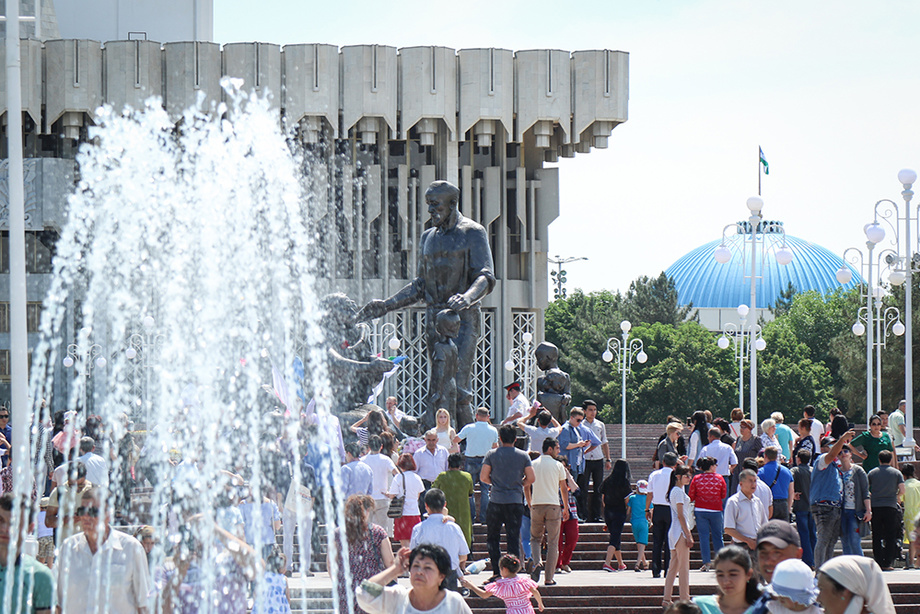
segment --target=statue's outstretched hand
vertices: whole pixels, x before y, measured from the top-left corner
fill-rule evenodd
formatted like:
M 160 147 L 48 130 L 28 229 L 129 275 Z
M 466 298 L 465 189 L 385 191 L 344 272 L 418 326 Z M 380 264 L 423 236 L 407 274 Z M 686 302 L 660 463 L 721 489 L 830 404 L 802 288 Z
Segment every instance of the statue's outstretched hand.
M 387 308 L 385 300 L 375 299 L 365 304 L 355 317 L 355 322 L 361 322 L 381 317 L 387 313 Z
M 450 297 L 447 302 L 447 306 L 457 312 L 468 309 L 472 304 L 469 298 L 463 293 L 459 293 Z

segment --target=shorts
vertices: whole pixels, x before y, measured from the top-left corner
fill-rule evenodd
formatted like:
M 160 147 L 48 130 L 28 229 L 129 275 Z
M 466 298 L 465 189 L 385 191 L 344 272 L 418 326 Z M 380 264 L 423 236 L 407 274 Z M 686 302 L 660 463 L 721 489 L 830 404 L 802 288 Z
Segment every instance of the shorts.
M 412 534 L 412 528 L 421 522 L 420 514 L 413 516 L 404 516 L 394 519 L 394 539 L 398 541 L 410 541 Z
M 45 536 L 38 539 L 38 551 L 37 556 L 38 558 L 47 559 L 53 557 L 54 553 L 54 536 Z

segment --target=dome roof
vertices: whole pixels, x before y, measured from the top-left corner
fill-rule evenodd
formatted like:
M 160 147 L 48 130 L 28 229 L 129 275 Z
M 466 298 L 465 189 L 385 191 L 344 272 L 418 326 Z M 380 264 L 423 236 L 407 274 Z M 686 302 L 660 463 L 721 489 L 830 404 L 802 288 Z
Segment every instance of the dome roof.
M 696 248 L 673 263 L 666 271 L 667 276 L 674 278 L 680 304 L 692 303 L 695 308 L 736 308 L 739 304 L 750 304 L 750 249 L 745 244 L 748 233 L 725 237 L 725 244 L 731 251 L 731 260 L 724 264 L 717 262 L 713 253 L 723 241 L 715 240 Z M 841 258 L 825 248 L 796 237 L 786 235 L 786 247 L 794 254 L 791 263 L 784 265 L 777 264 L 774 253 L 782 247 L 782 234 L 758 234 L 757 261 L 758 265 L 757 296 L 757 307 L 772 306 L 791 281 L 797 292 L 813 290 L 823 293 L 840 288 L 849 289 L 862 281 L 859 272 L 847 264 L 853 274 L 852 281 L 841 286 L 834 275 L 844 262 Z

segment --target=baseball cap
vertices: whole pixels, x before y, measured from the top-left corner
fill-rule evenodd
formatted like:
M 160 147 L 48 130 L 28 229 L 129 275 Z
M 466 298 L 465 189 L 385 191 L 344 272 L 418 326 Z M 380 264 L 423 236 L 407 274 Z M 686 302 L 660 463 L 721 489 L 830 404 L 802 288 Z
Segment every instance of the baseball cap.
M 773 519 L 769 521 L 761 527 L 757 534 L 757 545 L 766 542 L 771 544 L 779 548 L 785 548 L 791 545 L 801 547 L 800 538 L 795 528 L 787 522 Z
M 637 489 L 638 493 L 643 494 L 648 494 L 649 490 L 648 483 L 646 480 L 639 480 L 637 483 Z

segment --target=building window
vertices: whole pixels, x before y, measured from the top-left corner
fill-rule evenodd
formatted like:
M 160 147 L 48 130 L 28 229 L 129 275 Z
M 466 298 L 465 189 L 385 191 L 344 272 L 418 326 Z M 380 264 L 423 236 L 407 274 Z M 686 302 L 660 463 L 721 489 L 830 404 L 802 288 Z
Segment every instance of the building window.
M 52 270 L 53 244 L 56 239 L 56 232 L 25 232 L 25 241 L 26 273 L 31 274 L 50 274 Z M 9 255 L 10 249 L 9 231 L 1 231 L 0 236 L 0 274 L 10 274 L 10 269 Z
M 30 333 L 36 333 L 40 331 L 41 318 L 42 312 L 42 302 L 29 302 L 26 306 L 27 332 Z
M 10 333 L 10 302 L 0 302 L 0 333 Z
M 0 349 L 0 382 L 9 382 L 11 379 L 11 351 L 8 349 Z M 27 370 L 30 378 L 31 373 L 32 359 L 32 351 L 30 347 L 27 359 Z

